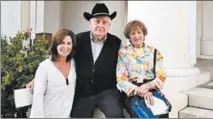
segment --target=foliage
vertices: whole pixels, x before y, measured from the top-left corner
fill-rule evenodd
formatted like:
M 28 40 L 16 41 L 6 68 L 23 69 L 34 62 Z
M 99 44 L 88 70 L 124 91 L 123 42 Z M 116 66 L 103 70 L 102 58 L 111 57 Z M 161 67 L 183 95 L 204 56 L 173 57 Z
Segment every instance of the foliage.
M 1 36 L 1 117 L 5 118 L 12 117 L 25 117 L 26 107 L 24 108 L 16 109 L 14 102 L 14 97 L 13 90 L 16 89 L 24 88 L 26 85 L 28 83 L 33 79 L 37 68 L 40 62 L 47 58 L 48 54 L 48 40 L 45 39 L 45 37 L 42 37 L 34 39 L 33 45 L 32 43 L 32 39 L 30 38 L 31 34 L 31 32 L 27 31 L 29 32 L 18 32 L 15 37 L 11 38 L 12 37 Z M 26 44 L 27 41 L 28 45 L 23 45 Z

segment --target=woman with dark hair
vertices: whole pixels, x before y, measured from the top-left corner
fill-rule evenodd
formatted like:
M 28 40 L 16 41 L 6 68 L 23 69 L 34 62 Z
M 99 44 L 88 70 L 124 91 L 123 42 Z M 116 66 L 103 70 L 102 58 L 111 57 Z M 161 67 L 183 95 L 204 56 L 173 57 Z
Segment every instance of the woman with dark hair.
M 75 52 L 75 39 L 76 41 L 75 34 L 70 30 L 63 29 L 56 32 L 56 33 L 53 37 L 49 51 L 50 51 L 50 58 L 47 59 L 41 62 L 36 72 L 34 83 L 33 98 L 32 107 L 31 111 L 30 118 L 68 118 L 72 107 L 75 89 L 76 80 L 75 63 L 73 57 L 73 56 Z

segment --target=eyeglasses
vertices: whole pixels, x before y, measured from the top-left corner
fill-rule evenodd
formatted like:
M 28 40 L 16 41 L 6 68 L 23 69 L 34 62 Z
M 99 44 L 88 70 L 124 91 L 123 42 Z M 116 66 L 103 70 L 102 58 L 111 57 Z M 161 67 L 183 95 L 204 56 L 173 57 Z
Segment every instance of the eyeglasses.
M 101 23 L 105 26 L 106 26 L 110 24 L 110 21 L 106 20 L 95 19 L 91 21 L 96 25 L 100 24 Z

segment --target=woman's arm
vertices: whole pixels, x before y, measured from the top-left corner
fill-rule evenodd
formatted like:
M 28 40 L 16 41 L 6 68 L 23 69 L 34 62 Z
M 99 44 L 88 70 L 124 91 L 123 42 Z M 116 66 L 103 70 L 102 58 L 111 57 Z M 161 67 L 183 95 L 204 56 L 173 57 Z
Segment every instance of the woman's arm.
M 47 79 L 47 74 L 45 70 L 45 67 L 40 64 L 36 72 L 34 83 L 33 98 L 32 107 L 30 115 L 30 118 L 44 118 L 44 94 L 46 89 Z
M 126 64 L 123 58 L 124 58 L 124 53 L 123 53 L 119 50 L 118 54 L 117 65 L 116 71 L 117 81 L 117 87 L 120 91 L 124 91 L 128 96 L 132 96 L 129 94 L 133 94 L 132 93 L 137 87 L 137 86 L 133 84 L 130 81 L 129 83 L 128 76 L 128 71 L 126 67 Z
M 155 89 L 157 88 L 161 90 L 162 90 L 164 84 L 166 79 L 166 75 L 163 65 L 163 57 L 159 51 L 157 51 L 156 56 L 156 65 L 155 70 L 156 74 L 156 78 L 151 82 L 149 84 L 151 88 L 151 89 Z

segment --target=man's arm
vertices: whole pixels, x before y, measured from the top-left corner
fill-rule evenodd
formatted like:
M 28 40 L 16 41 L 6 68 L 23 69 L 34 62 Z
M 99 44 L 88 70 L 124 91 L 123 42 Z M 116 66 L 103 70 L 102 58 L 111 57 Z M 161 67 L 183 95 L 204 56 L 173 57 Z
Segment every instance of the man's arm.
M 31 92 L 33 91 L 34 83 L 34 79 L 30 81 L 26 86 L 26 88 L 30 88 Z

